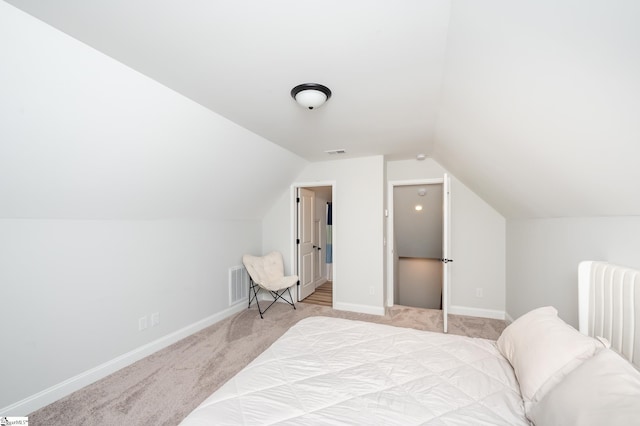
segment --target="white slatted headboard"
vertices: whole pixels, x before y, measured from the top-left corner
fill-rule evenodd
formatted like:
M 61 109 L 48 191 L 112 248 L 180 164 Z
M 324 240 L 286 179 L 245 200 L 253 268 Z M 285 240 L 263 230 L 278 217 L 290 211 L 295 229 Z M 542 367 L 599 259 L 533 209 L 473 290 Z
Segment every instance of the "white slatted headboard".
M 586 261 L 579 264 L 579 328 L 582 333 L 592 336 L 604 337 L 611 342 L 611 347 L 630 361 L 640 368 L 640 271 L 633 269 L 604 262 L 594 261 Z

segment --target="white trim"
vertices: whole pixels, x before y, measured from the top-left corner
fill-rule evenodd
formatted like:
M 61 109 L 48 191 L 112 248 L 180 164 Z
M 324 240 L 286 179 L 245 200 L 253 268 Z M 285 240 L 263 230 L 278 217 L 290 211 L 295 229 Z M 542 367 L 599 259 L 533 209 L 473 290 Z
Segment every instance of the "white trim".
M 505 312 L 505 321 L 509 324 L 513 323 L 514 321 L 513 317 L 507 312 Z
M 403 180 L 399 180 L 389 181 L 390 186 L 406 186 L 421 185 L 436 184 L 440 184 L 444 183 L 444 178 L 431 178 L 429 179 L 423 179 Z
M 385 308 L 377 306 L 365 305 L 346 303 L 336 303 L 334 299 L 334 304 L 333 309 L 340 310 L 352 312 L 369 314 L 381 316 L 385 316 Z
M 198 321 L 153 341 L 79 374 L 41 391 L 22 400 L 0 409 L 0 413 L 4 416 L 25 416 L 76 391 L 113 373 L 174 343 L 247 308 L 244 304 L 238 304 Z
M 321 286 L 330 281 L 325 277 L 322 277 L 322 281 L 318 281 L 321 283 L 315 286 L 316 289 Z
M 449 305 L 449 314 L 471 316 L 475 317 L 488 318 L 501 320 L 505 320 L 505 311 L 496 310 L 480 308 L 469 307 L 453 305 Z

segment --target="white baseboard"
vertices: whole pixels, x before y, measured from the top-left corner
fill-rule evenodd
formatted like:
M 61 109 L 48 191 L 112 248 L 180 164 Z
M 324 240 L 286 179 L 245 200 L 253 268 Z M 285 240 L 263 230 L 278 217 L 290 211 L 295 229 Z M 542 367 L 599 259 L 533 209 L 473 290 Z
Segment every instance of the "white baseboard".
M 322 277 L 321 280 L 319 280 L 316 282 L 314 287 L 317 289 L 319 287 L 323 285 L 329 281 L 326 278 Z
M 505 312 L 505 321 L 509 324 L 513 323 L 514 321 L 513 317 L 507 312 Z
M 333 308 L 337 310 L 341 310 L 353 312 L 369 314 L 383 316 L 385 315 L 385 308 L 383 307 L 345 303 L 339 303 L 335 302 Z
M 222 311 L 180 329 L 95 367 L 39 392 L 22 400 L 0 409 L 0 415 L 5 416 L 25 416 L 45 406 L 109 375 L 184 338 L 247 308 L 247 304 L 243 301 Z
M 455 315 L 461 315 L 478 317 L 505 320 L 505 312 L 503 311 L 487 309 L 461 306 L 451 305 L 449 308 L 449 313 Z

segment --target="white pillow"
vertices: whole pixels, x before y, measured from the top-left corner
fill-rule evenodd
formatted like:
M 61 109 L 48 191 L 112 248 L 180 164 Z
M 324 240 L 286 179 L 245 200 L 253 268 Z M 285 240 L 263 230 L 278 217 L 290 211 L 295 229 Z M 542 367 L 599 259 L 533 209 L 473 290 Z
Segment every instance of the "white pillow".
M 640 373 L 628 362 L 612 350 L 606 349 L 587 360 L 570 373 L 530 409 L 529 417 L 538 426 L 560 425 L 565 426 L 577 425 L 582 426 L 625 426 L 640 423 Z
M 583 335 L 557 317 L 557 310 L 550 306 L 533 310 L 519 318 L 507 327 L 500 336 L 497 342 L 498 349 L 509 361 L 514 369 L 525 404 L 525 411 L 529 411 L 532 404 L 539 400 L 557 383 L 567 374 L 587 359 L 594 355 L 597 351 L 605 346 L 596 339 Z

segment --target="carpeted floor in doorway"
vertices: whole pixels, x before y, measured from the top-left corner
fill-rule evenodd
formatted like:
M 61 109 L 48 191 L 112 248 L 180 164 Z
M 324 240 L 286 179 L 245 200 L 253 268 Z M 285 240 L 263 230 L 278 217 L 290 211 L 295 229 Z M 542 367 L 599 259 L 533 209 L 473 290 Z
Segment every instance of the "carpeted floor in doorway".
M 440 311 L 403 307 L 392 307 L 384 317 L 336 310 L 326 307 L 297 302 L 295 312 L 289 305 L 276 304 L 267 312 L 263 321 L 255 309 L 243 311 L 207 328 L 41 409 L 28 415 L 31 426 L 82 425 L 176 425 L 214 391 L 245 366 L 299 320 L 314 315 L 338 317 L 434 331 L 442 331 L 442 316 Z M 449 333 L 496 340 L 505 326 L 505 321 L 449 315 Z

